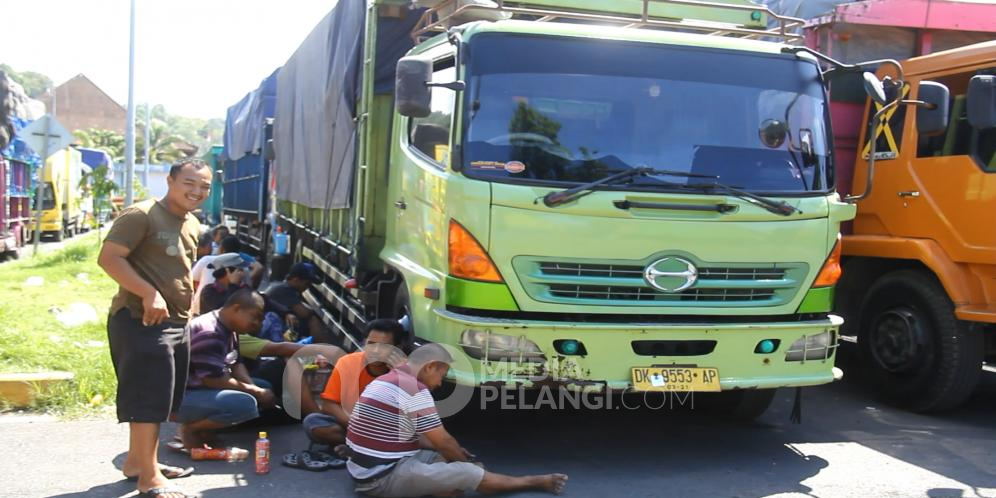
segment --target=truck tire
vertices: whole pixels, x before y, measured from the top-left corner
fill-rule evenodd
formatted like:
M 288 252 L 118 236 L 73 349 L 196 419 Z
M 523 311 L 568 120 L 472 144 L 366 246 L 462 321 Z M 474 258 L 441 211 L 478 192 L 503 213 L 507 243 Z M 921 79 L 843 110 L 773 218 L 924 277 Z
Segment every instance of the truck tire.
M 919 413 L 940 412 L 958 407 L 971 395 L 980 379 L 983 360 L 984 337 L 970 326 L 955 317 L 953 304 L 942 286 L 934 276 L 918 270 L 904 270 L 886 274 L 872 285 L 861 307 L 858 343 L 863 372 L 880 396 L 891 404 Z
M 65 230 L 63 229 L 59 229 L 61 230 L 58 230 L 53 233 L 54 237 L 55 242 L 62 242 L 65 238 Z

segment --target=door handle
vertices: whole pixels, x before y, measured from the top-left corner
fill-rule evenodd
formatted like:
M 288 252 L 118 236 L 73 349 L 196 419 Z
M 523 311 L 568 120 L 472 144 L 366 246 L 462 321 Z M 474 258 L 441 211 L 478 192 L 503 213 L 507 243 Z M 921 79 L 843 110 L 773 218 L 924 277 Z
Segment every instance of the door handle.
M 913 197 L 915 198 L 920 196 L 920 192 L 918 191 L 900 191 L 902 192 L 898 192 L 899 197 Z
M 394 202 L 395 207 L 403 210 L 407 208 L 406 204 L 403 200 L 399 200 Z

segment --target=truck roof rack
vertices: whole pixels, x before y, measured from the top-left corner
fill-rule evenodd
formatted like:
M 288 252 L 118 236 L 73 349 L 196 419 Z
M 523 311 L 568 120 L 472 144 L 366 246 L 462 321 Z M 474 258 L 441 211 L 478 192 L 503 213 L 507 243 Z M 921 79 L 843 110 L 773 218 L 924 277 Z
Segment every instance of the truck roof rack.
M 412 32 L 412 38 L 417 43 L 449 28 L 472 20 L 493 19 L 504 14 L 504 18 L 549 22 L 589 22 L 636 28 L 677 30 L 748 39 L 770 37 L 789 43 L 800 42 L 804 36 L 801 32 L 806 20 L 777 14 L 764 5 L 723 3 L 703 0 L 632 0 L 626 3 L 634 8 L 615 10 L 600 10 L 593 5 L 598 1 L 572 2 L 576 4 L 592 4 L 592 8 L 578 8 L 562 0 L 521 1 L 517 0 L 496 0 L 489 2 L 458 0 L 443 0 L 426 10 Z M 694 8 L 707 9 L 720 15 L 723 20 L 704 20 L 684 17 L 676 14 L 692 12 Z M 769 29 L 764 23 L 765 16 L 775 22 L 775 27 Z M 738 22 L 738 16 L 748 22 Z M 624 2 L 611 2 L 618 5 Z

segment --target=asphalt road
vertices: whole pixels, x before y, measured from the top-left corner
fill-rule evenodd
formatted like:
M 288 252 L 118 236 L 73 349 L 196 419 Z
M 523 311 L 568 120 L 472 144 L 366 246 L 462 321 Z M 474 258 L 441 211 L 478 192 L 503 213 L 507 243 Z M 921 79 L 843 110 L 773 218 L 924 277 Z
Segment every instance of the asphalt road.
M 566 496 L 589 497 L 759 497 L 924 497 L 935 498 L 996 497 L 996 374 L 989 374 L 969 404 L 957 412 L 943 416 L 915 415 L 881 405 L 854 380 L 806 390 L 803 400 L 803 424 L 791 425 L 792 392 L 781 392 L 770 410 L 753 424 L 724 422 L 699 410 L 677 409 L 528 410 L 467 410 L 444 421 L 459 440 L 493 471 L 513 474 L 563 472 L 571 475 Z M 126 443 L 126 428 L 109 419 L 62 422 L 36 417 L 0 416 L 0 497 L 113 497 L 130 495 L 134 485 L 120 478 L 119 469 Z M 176 482 L 206 498 L 290 496 L 354 496 L 345 471 L 309 472 L 274 465 L 271 475 L 254 475 L 252 463 L 197 462 L 198 475 Z M 274 457 L 306 447 L 299 426 L 270 427 Z M 250 448 L 256 433 L 246 430 L 226 435 L 228 443 Z M 186 457 L 162 450 L 163 461 L 175 464 L 189 463 Z M 176 426 L 166 426 L 164 440 L 172 435 Z

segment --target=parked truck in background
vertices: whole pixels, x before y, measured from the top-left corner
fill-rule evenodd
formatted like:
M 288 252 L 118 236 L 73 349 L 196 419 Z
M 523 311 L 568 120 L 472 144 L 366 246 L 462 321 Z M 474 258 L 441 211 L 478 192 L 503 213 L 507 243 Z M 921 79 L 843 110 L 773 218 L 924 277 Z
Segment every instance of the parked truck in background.
M 41 194 L 36 197 L 40 203 L 41 217 L 41 235 L 50 235 L 59 242 L 66 236 L 72 237 L 83 230 L 83 212 L 80 206 L 84 200 L 80 187 L 84 166 L 81 153 L 73 147 L 68 147 L 51 155 L 46 161 L 39 187 Z
M 830 81 L 838 189 L 843 196 L 865 190 L 869 173 L 870 136 L 876 137 L 876 157 L 871 195 L 858 202 L 857 219 L 843 228 L 843 275 L 836 294 L 835 311 L 845 317 L 842 336 L 858 345 L 844 350 L 855 355 L 866 379 L 885 399 L 915 411 L 934 412 L 957 407 L 971 395 L 982 373 L 983 361 L 991 363 L 996 355 L 996 287 L 996 226 L 993 215 L 996 199 L 996 176 L 992 168 L 993 130 L 969 119 L 970 109 L 978 112 L 993 104 L 982 97 L 968 98 L 967 89 L 972 78 L 994 74 L 996 58 L 996 4 L 986 2 L 885 0 L 850 2 L 825 2 L 828 12 L 807 22 L 806 45 L 845 62 L 882 58 L 913 59 L 903 63 L 907 86 L 896 90 L 908 99 L 920 99 L 926 81 L 942 84 L 948 90 L 950 115 L 939 130 L 924 134 L 920 114 L 930 111 L 901 106 L 886 113 L 887 126 L 878 125 L 871 135 L 868 127 L 879 106 L 871 103 L 858 86 L 844 79 Z
M 852 323 L 864 372 L 880 394 L 899 405 L 921 412 L 943 411 L 959 406 L 972 394 L 980 379 L 984 363 L 996 361 L 996 120 L 996 42 L 987 42 L 911 59 L 903 63 L 909 99 L 918 99 L 926 80 L 940 83 L 950 90 L 950 116 L 941 132 L 924 134 L 912 109 L 892 114 L 887 126 L 876 127 L 877 155 L 872 194 L 859 203 L 853 230 L 844 236 L 845 273 L 837 308 Z M 857 158 L 854 187 L 860 188 L 868 174 L 868 147 Z M 870 140 L 866 131 L 858 143 L 865 144 Z
M 38 157 L 19 137 L 11 136 L 9 142 L 0 147 L 0 261 L 7 258 L 18 258 L 31 230 L 29 224 L 32 218 L 31 207 L 32 179 L 35 166 L 39 161 Z M 28 124 L 25 120 L 12 116 L 8 119 L 15 133 Z
M 221 171 L 221 212 L 232 227 L 233 234 L 239 238 L 245 251 L 258 256 L 268 252 L 272 225 L 267 219 L 272 205 L 270 177 L 272 153 L 267 154 L 267 143 L 272 139 L 272 125 L 275 108 L 278 69 L 263 80 L 258 88 L 249 92 L 238 102 L 227 110 L 223 152 L 218 155 Z
M 451 1 L 412 11 L 406 1 L 340 1 L 277 73 L 272 161 L 264 162 L 275 184 L 272 220 L 289 234 L 294 259 L 314 262 L 324 277 L 305 297 L 349 348 L 360 345 L 359 328 L 372 317 L 395 317 L 408 324 L 412 343 L 440 342 L 457 348 L 471 358 L 468 367 L 451 369 L 454 382 L 471 386 L 558 386 L 572 389 L 717 392 L 733 415 L 750 418 L 766 410 L 776 388 L 821 385 L 841 377 L 834 364 L 840 318 L 829 313 L 839 268 L 839 226 L 856 211 L 835 192 L 829 112 L 822 67 L 814 53 L 789 44 L 802 20 L 776 16 L 751 2 L 561 1 L 504 2 L 491 8 Z M 777 36 L 784 42 L 756 41 L 760 36 Z

